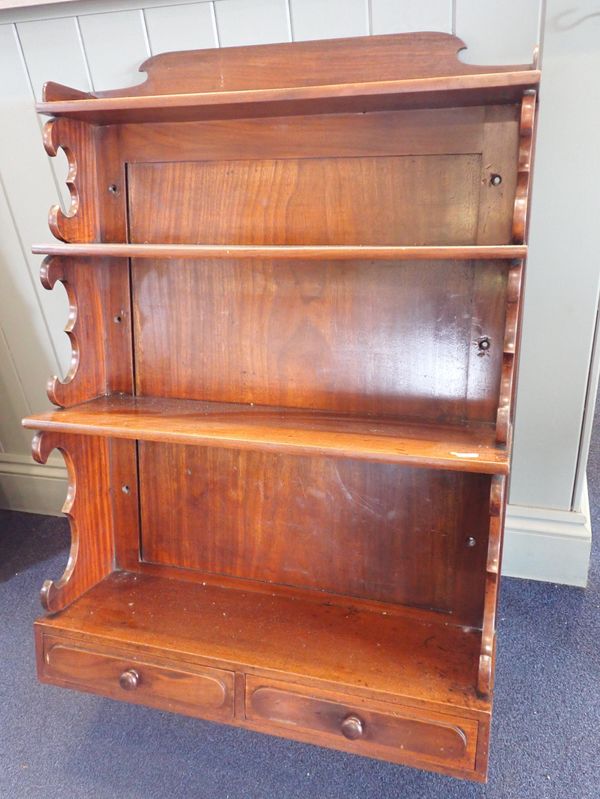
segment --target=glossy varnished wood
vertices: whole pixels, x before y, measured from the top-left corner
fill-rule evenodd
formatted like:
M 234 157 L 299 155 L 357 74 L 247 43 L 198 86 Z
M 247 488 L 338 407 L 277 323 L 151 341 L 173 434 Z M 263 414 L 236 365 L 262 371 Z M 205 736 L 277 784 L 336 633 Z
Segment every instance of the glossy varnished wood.
M 44 146 L 48 155 L 55 158 L 59 148 L 64 151 L 68 162 L 68 172 L 65 181 L 70 194 L 70 205 L 65 214 L 59 205 L 52 206 L 49 211 L 48 222 L 50 230 L 57 239 L 64 241 L 80 241 L 91 242 L 98 238 L 100 230 L 100 210 L 95 193 L 94 181 L 89 178 L 95 173 L 97 152 L 95 128 L 75 120 L 63 119 L 51 119 L 45 123 L 43 131 Z M 87 172 L 88 180 L 84 179 Z
M 208 574 L 246 579 L 440 611 L 454 622 L 481 626 L 485 562 L 487 555 L 489 477 L 342 459 L 291 456 L 264 452 L 215 449 L 202 447 L 143 443 L 139 445 L 141 528 L 141 555 L 144 562 L 195 570 L 199 582 Z M 158 486 L 152 479 L 157 472 L 163 476 Z M 433 553 L 425 560 L 423 552 Z M 443 515 L 443 530 L 438 515 Z
M 110 445 L 109 440 L 92 437 L 81 437 L 43 432 L 35 435 L 32 446 L 34 459 L 42 465 L 54 449 L 59 449 L 65 460 L 69 478 L 67 497 L 62 510 L 70 518 L 71 544 L 68 562 L 64 572 L 59 580 L 45 580 L 41 590 L 41 603 L 49 613 L 56 613 L 69 605 L 79 596 L 110 573 L 114 564 L 113 548 L 114 534 L 114 520 L 112 512 L 108 468 Z
M 102 694 L 112 698 L 139 704 L 144 704 L 187 715 L 198 715 L 222 721 L 233 719 L 233 672 L 176 663 L 166 663 L 164 659 L 152 660 L 141 658 L 126 651 L 108 653 L 105 648 L 89 648 L 81 646 L 76 640 L 56 638 L 50 635 L 43 639 L 42 679 L 61 685 Z
M 271 725 L 285 727 L 292 725 L 297 729 L 321 735 L 329 744 L 346 751 L 367 753 L 377 757 L 397 757 L 398 749 L 425 762 L 473 769 L 475 765 L 478 725 L 476 721 L 446 714 L 424 713 L 414 708 L 392 708 L 388 705 L 371 703 L 367 706 L 343 702 L 340 697 L 293 685 L 249 676 L 246 682 L 246 714 L 248 719 L 265 720 Z
M 295 56 L 290 58 L 287 44 L 227 49 L 225 56 L 219 50 L 164 54 L 148 60 L 141 68 L 149 74 L 146 82 L 130 89 L 90 94 L 51 83 L 45 86 L 44 101 L 36 106 L 40 113 L 66 116 L 99 124 L 155 121 L 211 119 L 354 111 L 366 112 L 385 109 L 476 105 L 486 102 L 515 102 L 525 90 L 538 86 L 540 73 L 531 66 L 483 67 L 462 63 L 455 55 L 465 44 L 457 37 L 438 33 L 415 34 L 306 42 L 294 44 Z
M 540 76 L 536 70 L 495 74 L 473 75 L 407 80 L 376 81 L 339 86 L 318 86 L 242 91 L 199 93 L 156 96 L 105 97 L 100 98 L 37 103 L 36 107 L 39 113 L 100 125 L 175 121 L 184 122 L 190 121 L 257 117 L 292 116 L 296 114 L 357 112 L 362 113 L 402 109 L 479 105 L 486 102 L 505 103 L 515 102 L 523 92 L 538 85 Z
M 66 330 L 72 349 L 71 363 L 64 381 L 55 376 L 48 381 L 47 390 L 50 401 L 61 407 L 81 403 L 112 391 L 133 392 L 131 305 L 128 262 L 121 259 L 115 260 L 99 259 L 90 270 L 85 262 L 58 256 L 50 256 L 44 260 L 41 270 L 41 280 L 44 287 L 51 290 L 58 281 L 64 285 L 69 301 L 69 315 Z
M 495 421 L 502 359 L 500 330 L 504 320 L 504 304 L 495 300 L 503 295 L 508 267 L 504 264 L 463 262 L 403 262 L 396 264 L 349 261 L 342 263 L 256 261 L 250 270 L 243 261 L 196 261 L 179 270 L 174 262 L 133 261 L 132 275 L 135 335 L 136 392 L 145 396 L 161 396 L 328 410 L 347 414 L 408 417 L 431 422 Z M 483 353 L 479 350 L 480 337 L 488 335 L 493 345 Z M 370 342 L 368 353 L 364 351 L 365 340 Z M 467 364 L 476 361 L 470 372 Z
M 421 619 L 416 611 L 388 614 L 355 607 L 349 602 L 332 603 L 329 597 L 311 600 L 273 594 L 251 592 L 118 571 L 88 592 L 62 614 L 37 622 L 43 633 L 70 637 L 90 643 L 109 642 L 138 655 L 179 656 L 182 661 L 273 676 L 298 675 L 298 681 L 308 685 L 320 682 L 366 697 L 402 701 L 409 705 L 459 709 L 469 718 L 489 709 L 489 702 L 476 694 L 475 685 L 481 633 L 476 629 L 448 623 L 446 615 L 437 621 L 428 613 Z
M 186 243 L 356 245 L 460 245 L 476 243 L 477 199 L 479 191 L 480 163 L 476 155 L 451 156 L 300 159 L 207 162 L 180 162 L 168 164 L 134 164 L 128 171 L 130 198 L 130 236 L 133 243 Z M 427 187 L 418 206 L 411 200 L 422 186 Z M 153 207 L 142 201 L 147 195 L 154 198 Z M 163 209 L 158 216 L 151 210 L 157 205 Z M 179 198 L 177 205 L 173 202 L 175 192 Z
M 160 398 L 111 395 L 76 406 L 27 417 L 23 426 L 33 429 L 159 442 L 202 445 L 222 448 L 271 450 L 291 453 L 332 456 L 487 474 L 506 473 L 509 467 L 505 447 L 496 446 L 493 426 L 484 424 L 454 425 L 419 424 L 414 421 L 350 416 L 330 412 Z
M 492 66 L 471 65 L 458 58 L 458 53 L 467 45 L 456 36 L 435 32 L 415 33 L 296 42 L 292 48 L 287 44 L 249 46 L 162 54 L 146 60 L 140 67 L 140 71 L 147 73 L 147 80 L 130 88 L 83 94 L 78 90 L 68 90 L 53 83 L 45 84 L 44 101 L 67 99 L 72 91 L 71 99 L 98 97 L 127 97 L 195 92 L 210 92 L 331 85 L 351 85 L 357 82 L 421 79 L 431 77 L 510 74 L 515 71 L 531 71 L 534 65 Z

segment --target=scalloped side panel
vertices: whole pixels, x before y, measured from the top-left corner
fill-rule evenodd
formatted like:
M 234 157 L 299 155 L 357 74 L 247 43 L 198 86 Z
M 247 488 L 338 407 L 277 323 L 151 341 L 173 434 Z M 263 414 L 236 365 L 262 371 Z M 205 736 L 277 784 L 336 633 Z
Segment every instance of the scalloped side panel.
M 479 661 L 477 689 L 482 696 L 489 696 L 493 687 L 493 677 L 496 635 L 496 619 L 498 602 L 499 574 L 501 561 L 506 498 L 507 477 L 495 474 L 491 483 L 489 508 L 490 518 L 486 579 L 481 644 L 481 651 Z
M 43 464 L 54 449 L 58 449 L 64 457 L 68 472 L 69 484 L 63 511 L 68 516 L 71 532 L 71 545 L 67 565 L 63 574 L 58 580 L 45 580 L 41 590 L 41 603 L 50 614 L 62 610 L 113 570 L 114 554 L 113 544 L 114 528 L 109 477 L 110 457 L 110 442 L 106 439 L 42 432 L 33 438 L 32 451 L 34 460 Z
M 55 157 L 59 149 L 64 150 L 68 163 L 68 171 L 65 182 L 69 190 L 71 201 L 70 207 L 66 213 L 57 205 L 52 206 L 49 211 L 48 222 L 50 230 L 55 237 L 64 242 L 92 242 L 99 238 L 99 226 L 96 196 L 96 153 L 94 128 L 84 123 L 64 118 L 57 118 L 46 121 L 43 131 L 43 138 L 45 150 L 50 157 Z
M 513 219 L 513 243 L 525 243 L 527 239 L 529 194 L 530 194 L 532 160 L 534 139 L 535 118 L 537 97 L 535 92 L 525 94 L 522 100 L 519 133 L 519 145 L 517 179 L 517 186 L 515 196 Z
M 72 353 L 70 366 L 64 381 L 54 376 L 47 382 L 48 397 L 53 404 L 62 407 L 78 404 L 110 392 L 133 393 L 131 342 L 131 321 L 129 291 L 128 266 L 126 259 L 74 259 L 58 256 L 45 258 L 41 268 L 41 284 L 50 291 L 58 281 L 64 285 L 69 301 L 69 313 L 65 331 L 71 341 Z M 86 313 L 79 313 L 82 307 Z

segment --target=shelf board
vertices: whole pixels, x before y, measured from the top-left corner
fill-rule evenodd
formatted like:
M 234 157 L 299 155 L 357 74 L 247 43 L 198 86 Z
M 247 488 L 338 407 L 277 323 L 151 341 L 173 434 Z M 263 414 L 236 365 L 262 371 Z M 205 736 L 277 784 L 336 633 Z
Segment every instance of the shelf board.
M 340 457 L 475 473 L 506 474 L 509 467 L 509 451 L 505 446 L 496 444 L 494 424 L 479 424 L 466 426 L 425 424 L 402 420 L 358 417 L 316 410 L 146 397 L 116 394 L 102 397 L 67 409 L 56 409 L 26 418 L 22 425 L 32 429 L 140 440 L 241 449 L 257 449 L 332 457 Z
M 478 697 L 475 689 L 482 631 L 453 624 L 451 617 L 392 605 L 389 612 L 352 605 L 352 599 L 315 592 L 314 599 L 301 594 L 272 592 L 267 584 L 257 584 L 257 591 L 127 572 L 115 572 L 86 592 L 63 612 L 36 622 L 47 633 L 60 633 L 92 643 L 135 648 L 139 654 L 152 654 L 248 672 L 280 673 L 333 682 L 339 687 L 346 686 L 365 695 L 377 692 L 429 702 L 438 702 L 472 710 L 489 711 L 489 701 Z
M 356 112 L 517 102 L 527 90 L 535 89 L 540 79 L 540 71 L 527 69 L 520 71 L 510 71 L 336 84 L 168 94 L 117 96 L 89 96 L 40 102 L 35 107 L 39 113 L 56 117 L 66 117 L 101 125 L 125 123 L 191 121 L 321 113 Z
M 189 244 L 138 244 L 116 243 L 34 244 L 31 251 L 35 254 L 62 256 L 174 259 L 199 259 L 203 258 L 224 259 L 234 258 L 255 259 L 261 258 L 315 260 L 339 260 L 350 259 L 361 260 L 508 260 L 525 258 L 527 253 L 527 245 L 407 246 L 315 246 Z

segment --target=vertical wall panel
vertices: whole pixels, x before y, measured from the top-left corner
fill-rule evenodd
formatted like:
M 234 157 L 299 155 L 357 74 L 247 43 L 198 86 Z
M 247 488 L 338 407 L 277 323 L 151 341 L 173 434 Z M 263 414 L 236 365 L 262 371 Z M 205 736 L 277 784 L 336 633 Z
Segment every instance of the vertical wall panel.
M 533 47 L 539 42 L 540 8 L 540 0 L 504 0 L 500 3 L 477 0 L 456 0 L 456 34 L 468 45 L 468 49 L 460 57 L 467 63 L 509 64 L 531 63 Z
M 91 90 L 87 67 L 75 18 L 68 17 L 49 20 L 36 20 L 17 24 L 17 33 L 20 40 L 27 70 L 36 99 L 41 100 L 43 84 L 50 80 L 87 91 Z M 63 210 L 70 206 L 70 195 L 65 184 L 68 169 L 67 158 L 60 150 L 55 158 L 50 159 L 50 164 L 55 176 Z
M 150 54 L 146 39 L 145 25 L 141 9 L 121 12 L 92 14 L 81 16 L 79 20 L 83 42 L 94 88 L 98 90 L 114 89 L 139 84 L 146 78 L 137 68 Z
M 566 0 L 548 0 L 543 51 L 543 70 L 533 190 L 528 270 L 515 441 L 512 503 L 566 509 L 571 507 L 574 476 L 580 452 L 580 440 L 600 284 L 598 245 L 598 207 L 600 164 L 598 157 L 598 131 L 600 127 L 600 92 L 597 84 L 600 73 L 600 22 L 598 0 L 581 0 L 575 5 Z
M 23 250 L 5 194 L 0 185 L 0 321 L 12 360 L 20 375 L 19 380 L 12 382 L 12 365 L 8 377 L 4 374 L 4 386 L 11 397 L 23 398 L 22 414 L 47 406 L 45 383 L 50 374 L 56 371 L 56 364 L 44 318 Z M 6 436 L 5 427 L 11 423 L 5 419 L 3 412 L 5 397 L 2 397 L 0 408 L 0 438 L 3 442 Z M 59 288 L 65 306 L 61 325 L 64 326 L 67 316 L 66 302 L 63 289 Z M 59 326 L 56 334 L 62 337 L 67 347 L 67 338 Z
M 289 41 L 290 35 L 287 0 L 216 0 L 215 8 L 219 38 L 221 46 L 229 46 L 258 44 Z
M 14 226 L 14 235 L 1 241 L 4 277 L 14 285 L 14 304 L 23 303 L 18 329 L 40 324 L 40 337 L 36 345 L 44 354 L 43 383 L 49 373 L 60 371 L 69 362 L 71 350 L 65 335 L 62 331 L 67 317 L 67 305 L 63 291 L 46 292 L 39 283 L 39 266 L 42 258 L 30 254 L 31 242 L 48 240 L 47 216 L 49 207 L 58 201 L 56 186 L 49 163 L 41 142 L 39 122 L 35 112 L 29 80 L 22 60 L 15 28 L 11 25 L 0 25 L 0 117 L 2 121 L 0 155 L 0 175 L 9 206 L 10 227 Z M 27 371 L 30 360 L 23 361 L 23 370 Z
M 290 5 L 293 35 L 295 41 L 317 39 L 368 35 L 369 31 L 367 0 L 290 0 Z
M 167 6 L 145 9 L 145 16 L 151 51 L 153 55 L 164 52 L 179 50 L 211 48 L 217 46 L 213 18 L 213 9 L 211 3 L 194 3 L 178 6 Z
M 381 34 L 420 31 L 435 31 L 452 32 L 452 0 L 371 0 L 372 34 Z
M 66 17 L 50 20 L 37 20 L 18 24 L 17 29 L 32 85 L 37 99 L 41 100 L 43 84 L 48 81 L 62 83 L 86 91 L 91 90 L 75 17 Z
M 20 421 L 24 414 L 29 411 L 28 404 L 21 387 L 17 371 L 5 338 L 3 329 L 0 327 L 0 396 L 1 410 L 0 431 L 1 441 L 0 450 L 14 453 L 21 452 L 28 452 L 30 448 L 31 434 L 22 428 Z

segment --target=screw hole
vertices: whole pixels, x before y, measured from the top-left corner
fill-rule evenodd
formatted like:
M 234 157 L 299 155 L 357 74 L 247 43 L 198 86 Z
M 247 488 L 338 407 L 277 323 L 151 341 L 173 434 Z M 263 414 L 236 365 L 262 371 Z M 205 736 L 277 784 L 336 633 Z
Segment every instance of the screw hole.
M 119 190 L 117 185 L 113 183 L 108 186 L 108 192 L 114 195 L 117 195 Z
M 499 174 L 493 173 L 490 177 L 490 185 L 495 186 L 499 186 L 502 182 L 502 176 Z
M 489 337 L 485 336 L 478 339 L 478 347 L 481 353 L 487 352 L 491 346 L 491 341 Z
M 475 546 L 476 544 L 476 539 L 473 537 L 468 537 L 466 541 L 466 543 L 467 547 L 471 548 Z
M 129 494 L 131 490 L 129 486 L 130 485 L 123 484 L 121 488 L 121 489 L 124 494 Z
M 118 324 L 122 322 L 122 316 L 118 314 L 113 317 L 113 321 Z

